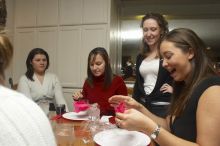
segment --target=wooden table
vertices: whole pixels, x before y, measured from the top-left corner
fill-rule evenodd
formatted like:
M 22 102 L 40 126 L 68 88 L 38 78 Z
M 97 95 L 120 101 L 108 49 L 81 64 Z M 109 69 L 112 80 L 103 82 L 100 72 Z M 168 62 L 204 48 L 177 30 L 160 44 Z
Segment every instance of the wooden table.
M 57 142 L 57 146 L 99 146 L 96 144 L 95 143 L 92 138 L 88 139 L 91 141 L 88 143 L 84 143 L 82 139 L 84 136 L 88 136 L 89 135 L 84 132 L 82 134 L 82 129 L 81 129 L 84 123 L 84 121 L 74 121 L 65 119 L 61 117 L 62 118 L 60 118 L 56 120 L 50 120 L 54 133 L 55 136 L 57 134 L 55 134 L 57 131 L 56 127 L 63 124 L 67 124 L 74 127 L 74 131 L 73 135 L 72 140 L 71 139 L 72 144 L 66 144 L 66 142 L 62 141 L 62 139 L 56 137 Z M 53 113 L 50 113 L 50 118 L 55 116 L 57 114 Z M 151 144 L 148 146 L 155 146 L 155 145 L 152 141 Z
M 83 126 L 84 122 L 82 121 L 74 121 L 65 119 L 61 117 L 62 118 L 60 118 L 56 120 L 52 120 L 50 119 L 51 124 L 54 132 L 55 137 L 56 136 L 57 128 L 55 127 L 59 127 L 58 126 L 63 124 L 68 125 L 74 127 L 74 130 L 71 142 L 73 144 L 68 144 L 64 141 L 62 141 L 62 138 L 56 137 L 57 142 L 57 146 L 97 146 L 92 139 L 93 138 L 88 139 L 91 141 L 90 142 L 85 144 L 82 139 L 85 136 L 89 136 L 89 134 L 87 134 L 84 132 L 82 133 L 81 127 Z M 50 118 L 56 115 L 57 114 L 51 113 L 50 114 Z

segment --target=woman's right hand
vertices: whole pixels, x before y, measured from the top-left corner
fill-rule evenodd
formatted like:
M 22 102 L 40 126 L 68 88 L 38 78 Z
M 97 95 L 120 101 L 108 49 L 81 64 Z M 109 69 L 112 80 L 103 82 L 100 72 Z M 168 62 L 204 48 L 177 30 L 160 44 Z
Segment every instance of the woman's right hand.
M 123 113 L 116 113 L 115 121 L 118 126 L 125 129 L 130 130 L 141 131 L 145 133 L 150 134 L 155 128 L 157 126 L 155 122 L 148 117 L 142 113 L 134 109 L 130 109 L 128 110 L 127 110 Z
M 132 97 L 120 95 L 115 95 L 109 98 L 109 102 L 111 105 L 111 106 L 115 107 L 121 103 L 122 102 L 124 102 L 126 106 L 126 109 L 135 108 L 133 109 L 139 110 L 141 110 L 139 109 L 143 106 L 142 105 L 132 98 Z
M 72 96 L 74 100 L 78 100 L 82 98 L 83 98 L 83 96 L 82 91 L 80 91 L 73 93 L 73 95 Z

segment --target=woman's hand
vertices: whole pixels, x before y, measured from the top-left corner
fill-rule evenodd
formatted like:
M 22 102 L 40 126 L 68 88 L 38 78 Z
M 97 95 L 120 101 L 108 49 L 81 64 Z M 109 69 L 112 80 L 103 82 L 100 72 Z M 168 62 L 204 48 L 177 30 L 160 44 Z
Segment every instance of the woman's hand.
M 160 89 L 161 92 L 166 93 L 173 93 L 173 87 L 166 83 L 162 85 Z
M 147 134 L 150 134 L 154 130 L 157 125 L 155 122 L 140 112 L 134 109 L 130 109 L 128 110 L 127 110 L 123 113 L 116 113 L 116 117 L 115 120 L 117 125 L 122 128 L 129 130 L 141 131 Z
M 133 108 L 137 110 L 141 110 L 139 109 L 143 106 L 142 105 L 132 98 L 132 97 L 120 95 L 115 95 L 109 98 L 109 104 L 110 102 L 111 106 L 116 107 L 116 106 L 120 104 L 118 103 L 124 102 L 126 107 L 126 109 L 128 109 Z
M 73 93 L 73 95 L 72 96 L 74 100 L 78 100 L 82 98 L 83 98 L 83 96 L 82 91 L 80 91 Z

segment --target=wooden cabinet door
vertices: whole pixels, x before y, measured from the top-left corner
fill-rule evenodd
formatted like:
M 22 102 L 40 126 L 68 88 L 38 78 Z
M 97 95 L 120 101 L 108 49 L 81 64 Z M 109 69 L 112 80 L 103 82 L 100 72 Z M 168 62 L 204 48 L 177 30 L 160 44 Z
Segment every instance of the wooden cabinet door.
M 59 31 L 59 43 L 57 53 L 57 70 L 61 83 L 63 87 L 78 87 L 81 85 L 80 74 L 80 50 L 82 50 L 81 47 L 81 27 L 79 26 L 64 26 L 66 27 L 61 27 Z
M 82 19 L 83 5 L 83 1 L 81 0 L 60 0 L 60 4 L 59 8 L 60 12 L 60 17 L 59 22 L 60 20 L 60 25 L 71 25 L 82 24 Z
M 37 14 L 36 15 L 37 9 L 37 0 L 15 0 L 15 23 L 16 27 L 32 27 L 36 26 L 36 22 Z
M 91 24 L 104 23 L 108 23 L 108 18 L 110 15 L 110 0 L 84 0 L 83 9 L 83 24 Z
M 13 66 L 13 79 L 15 83 L 17 83 L 20 77 L 25 73 L 27 69 L 26 68 L 26 59 L 30 50 L 35 47 L 36 41 L 36 30 L 32 28 L 25 28 L 21 29 L 16 29 L 14 41 L 14 49 Z
M 38 0 L 37 18 L 37 26 L 57 26 L 58 24 L 58 0 Z

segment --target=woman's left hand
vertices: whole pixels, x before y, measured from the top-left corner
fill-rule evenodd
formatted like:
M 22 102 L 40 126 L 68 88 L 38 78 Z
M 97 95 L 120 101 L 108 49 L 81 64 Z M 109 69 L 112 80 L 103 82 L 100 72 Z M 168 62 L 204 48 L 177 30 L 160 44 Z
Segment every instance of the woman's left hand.
M 109 98 L 109 103 L 110 103 L 112 107 L 118 106 L 121 102 L 124 102 L 126 106 L 127 109 L 133 108 L 138 110 L 142 109 L 140 108 L 142 107 L 140 103 L 139 103 L 131 97 L 129 96 L 117 95 L 115 95 Z
M 152 132 L 155 128 L 158 125 L 155 122 L 140 112 L 134 109 L 130 109 L 128 110 L 127 110 L 123 113 L 116 113 L 116 117 L 115 120 L 117 125 L 122 128 L 129 130 L 141 131 L 148 134 Z
M 161 92 L 166 93 L 173 93 L 173 87 L 166 83 L 162 85 L 160 89 Z

